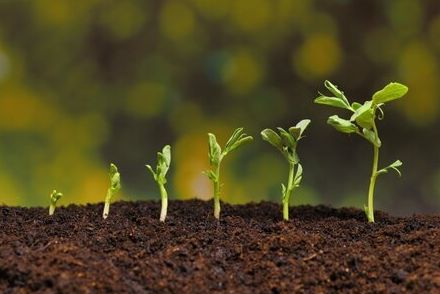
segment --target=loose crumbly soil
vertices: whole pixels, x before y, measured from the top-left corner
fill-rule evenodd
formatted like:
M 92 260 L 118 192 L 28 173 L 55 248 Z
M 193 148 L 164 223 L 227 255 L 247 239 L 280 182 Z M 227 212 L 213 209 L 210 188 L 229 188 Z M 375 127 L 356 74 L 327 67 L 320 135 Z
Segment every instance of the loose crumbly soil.
M 385 292 L 440 293 L 440 216 L 417 216 L 398 218 L 376 212 L 377 223 L 373 224 L 366 223 L 363 212 L 356 209 L 335 209 L 323 206 L 304 206 L 291 208 L 291 221 L 281 221 L 280 205 L 266 202 L 239 206 L 223 205 L 220 222 L 212 218 L 212 202 L 195 201 L 170 201 L 167 223 L 159 223 L 159 202 L 120 202 L 112 204 L 108 220 L 101 219 L 102 204 L 82 206 L 71 205 L 65 208 L 57 209 L 53 217 L 49 217 L 45 208 L 30 208 L 0 207 L 0 293 L 113 293 L 316 293 L 352 293 Z

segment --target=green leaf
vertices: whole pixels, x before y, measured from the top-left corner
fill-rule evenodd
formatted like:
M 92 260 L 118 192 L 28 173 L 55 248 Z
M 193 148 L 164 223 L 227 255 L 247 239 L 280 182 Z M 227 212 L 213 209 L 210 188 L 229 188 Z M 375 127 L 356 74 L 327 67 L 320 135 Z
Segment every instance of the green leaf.
M 329 117 L 327 123 L 331 125 L 337 130 L 343 133 L 356 133 L 359 131 L 357 126 L 350 121 L 341 118 L 336 115 L 334 115 Z
M 156 174 L 152 167 L 151 166 L 147 164 L 148 165 L 145 165 L 148 171 L 149 170 L 153 176 L 153 177 L 156 181 Z
M 209 156 L 210 164 L 213 165 L 218 165 L 220 161 L 221 153 L 221 148 L 217 142 L 215 135 L 211 133 L 208 133 L 209 143 Z
M 110 179 L 110 189 L 111 189 L 113 193 L 115 193 L 120 190 L 121 186 L 120 181 L 120 174 L 115 164 L 111 163 L 110 166 L 110 173 L 109 171 Z
M 299 186 L 301 182 L 303 173 L 303 169 L 301 164 L 298 164 L 298 167 L 295 175 L 294 182 L 294 187 L 299 187 Z
M 308 119 L 304 119 L 297 123 L 295 127 L 293 127 L 289 128 L 289 132 L 295 139 L 297 141 L 301 139 L 303 133 L 310 123 L 312 121 Z
M 244 133 L 242 137 L 231 146 L 228 148 L 227 152 L 230 152 L 247 143 L 249 143 L 253 141 L 253 137 L 251 136 L 245 136 L 245 134 Z
M 370 142 L 377 147 L 381 147 L 381 142 L 380 138 L 376 136 L 376 134 L 372 130 L 365 128 L 363 128 L 362 133 L 363 131 L 364 138 L 368 140 Z
M 171 146 L 169 145 L 167 145 L 163 147 L 162 152 L 164 162 L 169 168 L 171 161 Z
M 54 189 L 50 196 L 50 199 L 51 203 L 56 204 L 56 203 L 63 195 L 62 193 L 58 192 L 55 190 Z
M 314 103 L 319 104 L 331 106 L 339 108 L 348 109 L 350 109 L 350 106 L 345 103 L 342 99 L 334 97 L 331 97 L 325 96 L 321 94 L 321 96 L 317 97 L 314 101 Z
M 385 103 L 393 100 L 398 99 L 405 95 L 408 91 L 408 87 L 404 85 L 399 83 L 393 82 L 394 83 L 390 83 L 381 90 L 375 93 L 372 98 L 374 103 L 376 104 Z
M 217 175 L 211 170 L 203 172 L 204 174 L 208 176 L 208 178 L 214 182 L 217 182 L 218 178 L 217 180 Z
M 345 96 L 343 92 L 344 91 L 339 90 L 337 86 L 331 83 L 330 81 L 326 80 L 324 83 L 324 85 L 335 97 L 340 99 L 343 100 L 346 105 L 349 106 L 349 102 L 347 98 Z
M 352 121 L 356 121 L 357 124 L 363 128 L 365 128 L 369 129 L 373 126 L 374 122 L 374 111 L 372 101 L 366 101 L 361 107 L 357 108 L 357 109 L 350 119 Z
M 390 169 L 394 170 L 400 177 L 402 175 L 400 170 L 398 169 L 404 164 L 399 160 L 397 160 L 388 166 L 382 169 L 377 172 L 377 175 L 385 174 L 386 172 L 387 174 Z
M 351 106 L 355 112 L 360 106 L 361 108 L 362 104 L 357 102 L 353 102 Z
M 287 190 L 284 184 L 281 184 L 282 190 L 282 194 L 284 199 Z
M 282 145 L 287 147 L 291 149 L 295 149 L 296 145 L 296 142 L 293 136 L 288 132 L 282 128 L 280 127 L 276 128 L 279 132 L 280 136 L 282 139 Z
M 241 136 L 244 129 L 242 128 L 237 128 L 233 133 L 230 138 L 227 142 L 225 146 L 225 149 L 229 149 L 229 147 L 233 145 L 240 137 Z
M 282 147 L 283 147 L 281 138 L 276 132 L 271 129 L 263 129 L 265 130 L 261 131 L 261 135 L 263 140 L 269 143 L 281 151 L 282 151 Z

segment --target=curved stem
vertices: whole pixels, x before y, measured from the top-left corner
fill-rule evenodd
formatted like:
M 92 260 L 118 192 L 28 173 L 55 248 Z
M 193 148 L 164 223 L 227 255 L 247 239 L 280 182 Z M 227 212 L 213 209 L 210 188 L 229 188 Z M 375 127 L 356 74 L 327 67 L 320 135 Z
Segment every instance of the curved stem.
M 369 189 L 368 196 L 368 206 L 366 209 L 366 215 L 369 223 L 370 222 L 374 222 L 374 193 L 375 185 L 377 177 L 377 173 L 379 157 L 379 147 L 375 145 L 373 145 L 373 162 L 372 171 L 370 179 Z M 375 124 L 373 124 L 373 130 L 375 134 L 376 138 L 378 138 L 378 133 L 377 128 Z
M 167 214 L 168 199 L 167 198 L 167 192 L 163 184 L 159 184 L 159 186 L 161 197 L 161 207 L 160 220 L 161 222 L 165 222 L 165 221 Z
M 287 187 L 284 195 L 282 200 L 283 202 L 283 219 L 285 220 L 289 220 L 289 201 L 293 191 L 294 187 L 294 180 L 295 166 L 293 163 L 289 163 L 289 173 Z

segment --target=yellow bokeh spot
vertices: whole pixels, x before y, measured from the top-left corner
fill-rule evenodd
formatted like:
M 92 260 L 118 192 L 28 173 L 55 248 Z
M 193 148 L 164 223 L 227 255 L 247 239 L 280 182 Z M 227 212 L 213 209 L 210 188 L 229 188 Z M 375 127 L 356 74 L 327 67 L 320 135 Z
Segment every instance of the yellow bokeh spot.
M 341 62 L 341 49 L 337 40 L 334 36 L 329 34 L 318 33 L 309 36 L 296 52 L 294 53 L 292 62 L 295 70 L 301 77 L 308 79 L 322 79 L 334 73 L 338 68 Z
M 164 109 L 166 97 L 166 90 L 165 86 L 161 83 L 157 82 L 143 82 L 136 85 L 132 88 L 126 101 L 126 108 L 129 113 L 135 116 L 142 118 L 149 118 L 161 114 Z
M 192 10 L 182 2 L 176 1 L 168 1 L 164 6 L 161 12 L 160 19 L 160 28 L 163 34 L 168 38 L 175 41 L 180 41 L 188 38 L 194 33 L 195 25 L 195 20 L 194 15 Z
M 49 26 L 58 25 L 77 24 L 80 19 L 85 17 L 90 10 L 96 5 L 97 0 L 89 0 L 67 1 L 38 0 L 36 1 L 30 1 L 29 4 L 32 4 L 34 9 L 34 14 L 39 23 Z
M 185 199 L 197 197 L 205 200 L 212 197 L 211 188 L 211 184 L 207 176 L 201 173 L 209 169 L 208 157 L 207 138 L 205 134 L 201 133 L 188 133 L 178 139 L 174 146 L 174 160 L 176 169 L 173 180 L 174 185 L 178 198 Z
M 260 83 L 263 77 L 263 68 L 257 57 L 246 50 L 240 50 L 233 54 L 225 65 L 222 72 L 223 80 L 229 89 L 235 94 L 245 94 L 252 90 L 256 86 Z
M 440 88 L 438 82 L 440 78 L 438 65 L 436 58 L 427 45 L 422 42 L 414 42 L 403 49 L 403 52 L 400 61 L 400 71 L 404 82 L 409 87 L 409 91 L 402 101 L 401 105 L 407 117 L 416 124 L 423 125 L 433 122 L 437 116 L 439 104 L 438 95 Z
M 263 28 L 269 26 L 271 19 L 271 11 L 274 9 L 268 0 L 235 0 L 233 4 L 231 11 L 231 15 L 233 23 L 241 30 L 245 32 L 259 32 Z

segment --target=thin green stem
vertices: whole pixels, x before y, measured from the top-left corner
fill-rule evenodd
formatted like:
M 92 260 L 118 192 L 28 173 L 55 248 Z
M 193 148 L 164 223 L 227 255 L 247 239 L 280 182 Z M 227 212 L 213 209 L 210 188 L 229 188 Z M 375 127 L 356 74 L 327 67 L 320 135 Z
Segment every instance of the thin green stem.
M 283 196 L 283 219 L 285 220 L 289 220 L 289 203 L 294 187 L 295 164 L 293 163 L 289 163 L 289 172 L 288 181 L 285 193 Z
M 216 179 L 217 180 L 213 181 L 214 185 L 214 217 L 219 220 L 221 208 L 220 205 L 220 162 L 219 162 L 215 170 Z
M 375 145 L 373 145 L 373 161 L 372 170 L 369 187 L 368 198 L 368 206 L 366 210 L 366 214 L 368 219 L 368 222 L 374 222 L 374 191 L 377 177 L 377 173 L 379 157 L 379 147 Z M 376 138 L 378 138 L 378 133 L 377 128 L 375 124 L 373 124 L 373 130 L 375 134 Z
M 167 192 L 163 184 L 159 184 L 160 193 L 161 197 L 161 206 L 160 221 L 164 223 L 167 215 L 167 211 L 168 201 Z
M 105 220 L 108 216 L 109 215 L 110 203 L 112 195 L 111 189 L 108 189 L 105 199 L 105 203 L 103 213 L 103 217 Z

